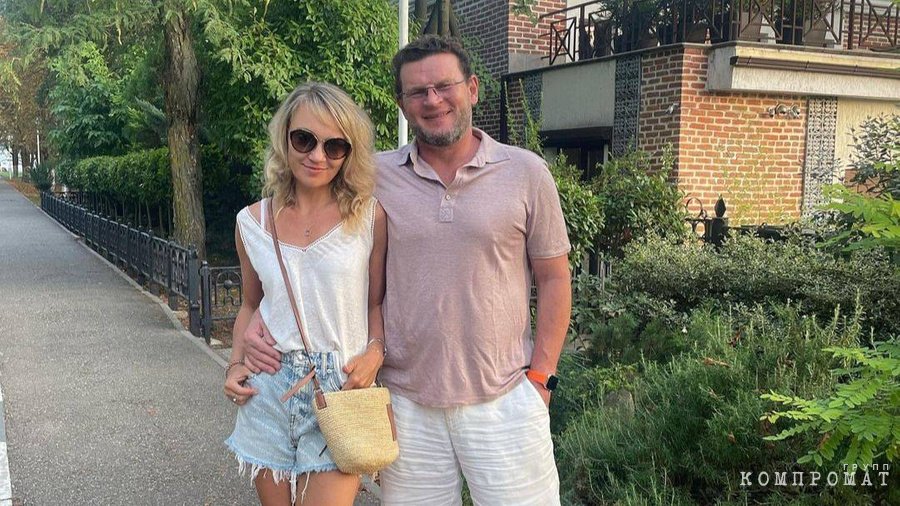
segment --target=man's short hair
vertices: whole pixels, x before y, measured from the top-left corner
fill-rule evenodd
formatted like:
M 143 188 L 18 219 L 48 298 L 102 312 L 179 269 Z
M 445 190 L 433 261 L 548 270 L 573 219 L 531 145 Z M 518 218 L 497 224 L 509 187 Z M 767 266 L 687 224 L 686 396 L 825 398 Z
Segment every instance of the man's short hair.
M 399 98 L 402 92 L 402 84 L 400 78 L 401 67 L 405 64 L 415 62 L 436 54 L 452 54 L 457 57 L 461 71 L 466 79 L 473 75 L 470 58 L 467 52 L 456 38 L 428 34 L 420 37 L 409 43 L 397 52 L 392 61 L 395 89 L 395 96 Z

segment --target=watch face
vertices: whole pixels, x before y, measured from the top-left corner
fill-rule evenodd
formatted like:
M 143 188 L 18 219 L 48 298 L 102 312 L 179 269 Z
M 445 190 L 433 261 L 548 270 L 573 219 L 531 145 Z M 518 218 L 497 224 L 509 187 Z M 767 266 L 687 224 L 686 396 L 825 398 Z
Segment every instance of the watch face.
M 547 390 L 551 391 L 555 390 L 558 384 L 558 377 L 554 375 L 550 375 L 548 378 L 546 385 Z

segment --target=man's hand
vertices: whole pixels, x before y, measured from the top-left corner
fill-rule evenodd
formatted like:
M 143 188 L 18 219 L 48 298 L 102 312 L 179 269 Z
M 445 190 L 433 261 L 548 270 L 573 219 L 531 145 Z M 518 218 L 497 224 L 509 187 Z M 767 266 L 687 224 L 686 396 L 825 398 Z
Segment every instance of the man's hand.
M 342 390 L 347 390 L 370 387 L 374 382 L 377 374 L 383 362 L 384 356 L 384 350 L 381 344 L 376 342 L 369 344 L 363 353 L 350 359 L 342 369 L 344 373 L 348 375 L 348 379 L 343 385 Z
M 536 389 L 541 396 L 544 402 L 549 410 L 549 405 L 551 396 L 551 392 L 545 388 L 545 386 L 539 383 L 529 379 Z
M 244 405 L 250 398 L 258 392 L 254 389 L 243 384 L 248 379 L 250 372 L 248 368 L 242 365 L 236 365 L 231 367 L 225 380 L 224 393 L 229 400 L 240 406 Z
M 273 347 L 276 343 L 270 334 L 257 310 L 253 315 L 244 333 L 244 362 L 248 370 L 254 373 L 264 372 L 269 374 L 273 374 L 280 369 L 281 361 L 281 353 Z

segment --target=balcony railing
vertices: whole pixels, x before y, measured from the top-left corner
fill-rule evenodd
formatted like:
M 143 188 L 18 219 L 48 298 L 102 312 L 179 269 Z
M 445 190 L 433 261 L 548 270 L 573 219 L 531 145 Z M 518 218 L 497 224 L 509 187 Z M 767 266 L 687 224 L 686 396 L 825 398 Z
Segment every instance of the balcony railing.
M 887 0 L 595 0 L 543 15 L 540 19 L 548 39 L 548 53 L 546 57 L 551 65 L 560 60 L 570 62 L 681 42 L 710 43 L 741 40 L 800 46 L 848 48 L 869 47 L 898 47 L 898 6 Z

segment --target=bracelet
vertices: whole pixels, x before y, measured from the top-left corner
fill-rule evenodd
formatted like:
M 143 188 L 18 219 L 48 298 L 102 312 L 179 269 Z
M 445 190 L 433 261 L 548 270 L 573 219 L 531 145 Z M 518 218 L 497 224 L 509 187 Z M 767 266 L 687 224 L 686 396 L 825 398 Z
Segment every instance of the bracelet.
M 228 364 L 225 369 L 225 373 L 226 380 L 230 370 L 234 367 L 238 365 L 244 365 L 244 359 L 240 359 L 240 360 L 235 361 Z
M 367 344 L 367 349 L 372 343 L 376 342 L 380 342 L 382 346 L 383 353 L 383 357 L 387 355 L 387 349 L 385 339 L 380 337 L 376 337 L 370 339 Z

